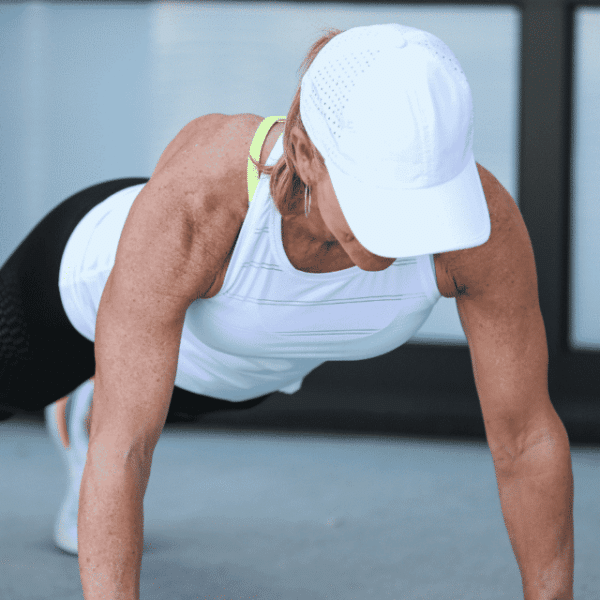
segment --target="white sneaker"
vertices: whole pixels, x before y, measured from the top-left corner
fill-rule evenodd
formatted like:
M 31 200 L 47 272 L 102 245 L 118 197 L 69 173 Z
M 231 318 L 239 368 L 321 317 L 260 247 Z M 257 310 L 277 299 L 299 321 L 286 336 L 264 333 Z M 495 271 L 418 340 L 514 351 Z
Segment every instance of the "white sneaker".
M 67 404 L 68 410 L 66 415 L 67 429 L 69 440 L 69 447 L 65 448 L 62 442 L 57 421 L 57 409 L 56 402 L 47 406 L 44 411 L 46 427 L 50 435 L 63 459 L 68 475 L 68 484 L 66 494 L 54 526 L 54 542 L 60 549 L 73 554 L 77 554 L 77 523 L 80 485 L 87 456 L 88 442 L 88 436 L 85 427 L 85 419 L 93 399 L 94 382 L 88 379 L 71 393 Z

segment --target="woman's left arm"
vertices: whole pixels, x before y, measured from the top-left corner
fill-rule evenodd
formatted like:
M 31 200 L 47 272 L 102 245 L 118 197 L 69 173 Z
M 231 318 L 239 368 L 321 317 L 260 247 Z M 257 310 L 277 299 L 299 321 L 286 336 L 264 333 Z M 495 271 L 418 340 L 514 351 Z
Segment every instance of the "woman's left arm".
M 548 349 L 544 324 L 539 304 L 537 277 L 533 250 L 528 232 L 518 207 L 508 192 L 489 171 L 477 164 L 489 208 L 492 226 L 490 239 L 481 246 L 448 254 L 450 272 L 460 293 L 456 297 L 458 312 L 469 346 L 475 382 L 483 415 L 487 439 L 493 458 L 504 519 L 521 574 L 525 600 L 573 600 L 574 546 L 573 517 L 573 480 L 569 442 L 566 430 L 551 402 L 548 389 Z

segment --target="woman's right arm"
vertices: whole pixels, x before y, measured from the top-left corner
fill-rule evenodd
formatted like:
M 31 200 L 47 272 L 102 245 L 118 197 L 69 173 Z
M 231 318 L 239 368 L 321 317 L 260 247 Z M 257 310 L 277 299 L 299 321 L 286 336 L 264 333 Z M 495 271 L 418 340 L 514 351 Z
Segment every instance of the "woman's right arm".
M 173 391 L 185 314 L 190 304 L 204 295 L 214 281 L 234 243 L 243 217 L 235 203 L 220 199 L 230 192 L 233 180 L 245 179 L 247 156 L 239 150 L 248 140 L 239 140 L 239 121 L 224 119 L 220 114 L 210 125 L 208 115 L 202 126 L 212 134 L 205 135 L 203 148 L 196 146 L 191 135 L 161 169 L 157 170 L 133 203 L 119 242 L 114 266 L 104 289 L 97 314 L 95 346 L 96 368 L 89 446 L 80 491 L 78 522 L 78 550 L 81 581 L 86 600 L 138 600 L 143 543 L 143 501 L 149 479 L 153 453 L 165 423 Z

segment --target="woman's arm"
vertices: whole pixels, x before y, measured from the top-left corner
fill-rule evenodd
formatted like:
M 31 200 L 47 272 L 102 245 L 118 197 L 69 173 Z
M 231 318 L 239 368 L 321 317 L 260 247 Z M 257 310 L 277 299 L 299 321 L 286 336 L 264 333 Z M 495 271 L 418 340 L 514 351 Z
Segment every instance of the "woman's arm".
M 103 292 L 97 316 L 95 346 L 96 372 L 89 445 L 81 486 L 78 525 L 78 550 L 81 579 L 86 600 L 110 598 L 138 599 L 143 543 L 143 501 L 150 475 L 152 456 L 165 423 L 174 387 L 181 338 L 187 307 L 207 292 L 221 269 L 239 231 L 241 216 L 236 205 L 219 196 L 228 192 L 231 176 L 246 173 L 246 155 L 242 155 L 235 135 L 221 126 L 205 139 L 205 147 L 186 152 L 186 141 L 179 151 L 147 184 L 133 203 L 121 235 L 114 265 Z

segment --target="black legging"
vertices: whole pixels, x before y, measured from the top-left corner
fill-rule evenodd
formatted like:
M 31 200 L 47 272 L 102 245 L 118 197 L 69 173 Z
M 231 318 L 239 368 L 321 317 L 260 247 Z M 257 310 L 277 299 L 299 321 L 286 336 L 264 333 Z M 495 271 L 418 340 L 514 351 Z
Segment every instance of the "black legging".
M 82 190 L 56 206 L 31 232 L 0 269 L 0 422 L 15 414 L 41 411 L 45 406 L 68 394 L 95 374 L 94 343 L 82 336 L 71 324 L 63 308 L 58 285 L 61 259 L 69 237 L 82 218 L 94 207 L 113 194 L 125 188 L 147 182 L 148 178 L 132 178 L 107 181 Z M 202 413 L 218 410 L 244 409 L 254 407 L 272 394 L 244 402 L 229 402 L 191 393 L 175 386 L 168 415 L 167 422 L 191 421 Z

